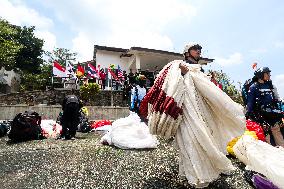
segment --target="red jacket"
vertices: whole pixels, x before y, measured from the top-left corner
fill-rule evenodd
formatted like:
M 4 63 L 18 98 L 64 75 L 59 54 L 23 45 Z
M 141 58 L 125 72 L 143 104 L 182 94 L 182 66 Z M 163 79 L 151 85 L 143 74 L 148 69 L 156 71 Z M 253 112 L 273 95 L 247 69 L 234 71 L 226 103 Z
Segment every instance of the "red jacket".
M 99 75 L 102 80 L 105 80 L 106 78 L 106 73 L 102 72 L 101 71 Z

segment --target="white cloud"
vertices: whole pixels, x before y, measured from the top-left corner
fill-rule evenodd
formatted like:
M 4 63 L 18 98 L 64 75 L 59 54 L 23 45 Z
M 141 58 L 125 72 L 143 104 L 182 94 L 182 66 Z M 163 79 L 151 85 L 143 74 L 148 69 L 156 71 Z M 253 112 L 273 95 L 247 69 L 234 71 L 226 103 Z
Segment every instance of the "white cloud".
M 160 31 L 169 23 L 173 21 L 178 18 L 189 19 L 196 14 L 196 10 L 188 4 L 182 3 L 178 1 L 172 0 L 154 0 L 156 1 L 149 0 L 139 1 L 127 0 L 123 3 L 114 0 L 110 0 L 109 2 L 111 6 L 108 6 L 106 9 L 107 14 L 104 15 L 109 18 L 112 22 L 112 29 L 125 28 L 125 31 L 141 31 L 145 31 L 149 30 Z
M 107 37 L 104 41 L 100 41 L 104 44 L 111 44 L 111 46 L 118 47 L 127 47 L 125 48 L 137 46 L 136 47 L 140 46 L 145 47 L 150 47 L 147 45 L 151 44 L 151 48 L 160 49 L 168 48 L 171 49 L 173 45 L 171 40 L 166 36 L 159 35 L 155 33 L 146 32 L 136 33 L 124 33 L 122 30 L 120 34 L 118 30 L 114 35 L 108 36 Z M 91 36 L 89 36 L 85 33 L 83 32 L 79 32 L 79 33 L 76 37 L 72 39 L 72 51 L 78 53 L 78 60 L 81 61 L 91 60 L 93 57 L 93 50 L 95 38 Z M 138 33 L 140 37 L 135 37 Z M 131 41 L 125 40 L 126 39 L 131 39 Z
M 56 36 L 50 32 L 48 31 L 41 31 L 36 30 L 35 32 L 35 36 L 41 39 L 44 39 L 45 41 L 43 48 L 44 50 L 51 51 L 56 47 Z
M 168 49 L 172 50 L 173 46 L 173 44 L 171 40 L 168 36 L 164 35 L 154 32 L 146 31 L 134 32 L 130 32 L 126 33 L 122 30 L 117 30 L 117 31 L 107 38 L 107 43 L 111 43 L 115 46 L 128 47 L 132 47 L 136 46 L 143 47 L 158 49 Z
M 53 26 L 53 22 L 51 19 L 41 15 L 40 13 L 35 10 L 28 7 L 20 1 L 15 1 L 1 0 L 0 3 L 0 17 L 7 20 L 8 21 L 12 24 L 23 26 L 35 26 L 35 33 L 37 37 L 44 39 L 45 42 L 44 47 L 45 50 L 50 50 L 50 45 L 55 46 L 56 44 L 56 38 L 54 34 L 53 34 L 49 31 L 52 26 Z
M 279 94 L 281 98 L 283 98 L 284 100 L 284 74 L 279 74 L 281 75 L 276 75 L 273 81 L 273 82 L 276 86 Z
M 80 54 L 82 50 L 87 48 L 82 46 L 88 43 L 102 45 L 125 48 L 129 48 L 132 46 L 139 46 L 149 48 L 154 48 L 164 50 L 173 50 L 173 43 L 171 38 L 165 34 L 166 27 L 170 26 L 171 23 L 182 19 L 187 25 L 192 18 L 197 14 L 196 9 L 188 3 L 174 0 L 154 0 L 156 1 L 146 0 L 142 1 L 136 0 L 122 0 L 124 1 L 108 0 L 103 1 L 95 0 L 83 0 L 79 1 L 71 0 L 66 3 L 66 1 L 54 1 L 44 2 L 46 6 L 53 9 L 55 14 L 59 20 L 65 24 L 69 25 L 74 32 L 78 33 L 73 39 L 73 45 L 80 43 L 81 49 L 78 49 L 81 57 L 88 59 L 93 55 L 84 51 L 85 55 Z M 84 38 L 84 42 L 80 42 L 77 40 Z
M 36 11 L 27 7 L 19 1 L 17 1 L 13 3 L 11 1 L 5 0 L 1 0 L 0 3 L 0 16 L 14 24 L 19 25 L 25 25 L 32 26 L 34 25 L 42 29 L 46 29 L 52 26 L 53 24 L 52 20 L 43 16 L 42 16 Z
M 93 47 L 94 45 L 83 32 L 80 32 L 72 41 L 73 44 L 72 51 L 78 53 L 78 61 L 84 61 L 91 60 L 93 57 Z
M 252 54 L 262 54 L 268 52 L 268 50 L 264 48 L 256 48 L 258 49 L 254 49 L 250 51 Z
M 215 61 L 213 61 L 220 65 L 223 66 L 228 66 L 240 64 L 243 62 L 243 57 L 241 53 L 235 52 L 237 53 L 235 53 L 231 55 L 227 58 L 219 57 L 215 57 Z
M 136 0 L 125 0 L 121 1 L 111 0 L 83 0 L 79 1 L 75 0 L 51 0 L 40 2 L 50 10 L 50 14 L 54 14 L 60 22 L 55 24 L 64 24 L 71 33 L 76 33 L 72 40 L 73 50 L 79 53 L 79 60 L 86 60 L 92 59 L 93 53 L 93 46 L 95 44 L 115 47 L 128 48 L 135 46 L 173 51 L 174 47 L 172 40 L 166 33 L 167 28 L 174 22 L 182 20 L 186 24 L 190 23 L 191 19 L 197 14 L 197 9 L 187 2 L 180 0 L 154 0 L 156 1 L 146 0 L 142 1 Z M 0 16 L 2 16 L 12 23 L 19 25 L 36 25 L 36 36 L 41 37 L 45 40 L 44 50 L 49 50 L 56 46 L 56 37 L 51 33 L 50 28 L 54 26 L 53 21 L 33 9 L 28 7 L 21 1 L 13 1 L 3 0 L 0 4 Z

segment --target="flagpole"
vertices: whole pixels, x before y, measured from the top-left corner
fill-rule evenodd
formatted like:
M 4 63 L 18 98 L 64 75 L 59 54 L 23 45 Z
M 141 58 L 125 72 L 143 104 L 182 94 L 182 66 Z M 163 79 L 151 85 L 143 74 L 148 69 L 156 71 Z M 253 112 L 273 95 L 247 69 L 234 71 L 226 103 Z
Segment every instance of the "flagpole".
M 68 72 L 67 68 L 68 70 L 67 65 L 67 56 L 66 54 L 65 61 L 65 73 L 68 78 L 69 79 L 68 75 L 69 77 Z M 67 79 L 65 80 L 63 86 L 64 84 L 64 88 L 66 88 L 66 83 Z M 69 80 L 68 80 L 68 81 L 69 81 Z
M 52 87 L 52 91 L 54 88 L 54 82 L 53 73 L 51 79 Z
M 110 78 L 111 84 L 110 82 L 111 92 L 111 106 L 113 106 L 113 82 L 112 78 L 113 78 L 112 74 L 110 72 L 111 80 Z
M 112 82 L 113 82 L 111 78 L 111 106 L 113 106 L 113 89 Z

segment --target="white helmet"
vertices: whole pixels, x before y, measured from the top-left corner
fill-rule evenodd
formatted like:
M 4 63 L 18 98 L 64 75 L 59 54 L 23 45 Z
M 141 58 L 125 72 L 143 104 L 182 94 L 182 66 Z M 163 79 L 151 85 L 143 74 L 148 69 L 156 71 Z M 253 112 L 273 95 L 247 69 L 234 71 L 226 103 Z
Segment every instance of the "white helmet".
M 192 42 L 190 43 L 188 43 L 184 48 L 183 54 L 187 53 L 189 49 L 193 48 L 194 47 L 198 49 L 202 49 L 202 48 L 198 43 Z

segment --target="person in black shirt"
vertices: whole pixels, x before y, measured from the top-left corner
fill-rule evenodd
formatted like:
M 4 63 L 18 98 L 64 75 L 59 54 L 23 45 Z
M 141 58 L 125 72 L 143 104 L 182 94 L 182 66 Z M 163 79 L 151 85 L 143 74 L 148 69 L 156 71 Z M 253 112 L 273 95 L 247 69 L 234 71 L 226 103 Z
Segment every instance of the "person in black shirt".
M 73 95 L 67 95 L 64 99 L 62 104 L 62 108 L 63 112 L 61 126 L 62 124 L 62 132 L 60 137 L 58 138 L 67 139 L 74 139 L 76 134 L 76 131 L 80 121 L 80 109 L 82 108 L 82 104 L 78 97 L 76 95 L 72 94 Z
M 135 77 L 131 69 L 130 68 L 130 73 L 128 75 L 129 80 L 129 84 L 135 84 Z

